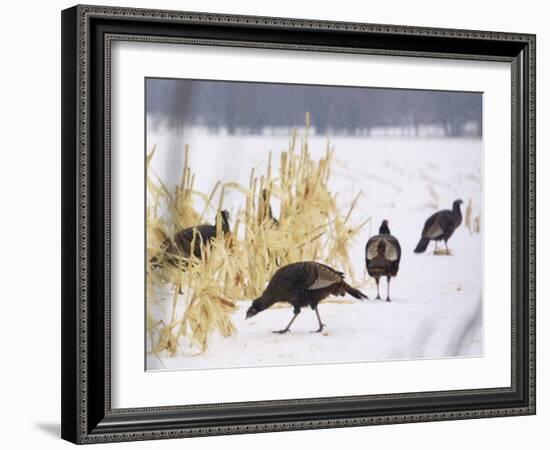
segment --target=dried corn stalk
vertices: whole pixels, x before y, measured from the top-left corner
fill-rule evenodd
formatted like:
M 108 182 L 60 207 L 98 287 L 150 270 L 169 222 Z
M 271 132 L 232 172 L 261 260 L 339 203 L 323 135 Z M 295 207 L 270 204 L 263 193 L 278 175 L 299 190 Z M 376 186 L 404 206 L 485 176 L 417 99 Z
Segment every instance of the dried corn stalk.
M 201 351 L 207 351 L 209 338 L 215 330 L 226 338 L 237 332 L 230 318 L 238 301 L 258 297 L 273 274 L 279 267 L 297 261 L 316 260 L 341 269 L 354 278 L 348 251 L 353 238 L 370 219 L 358 225 L 352 225 L 350 220 L 359 199 L 360 192 L 347 210 L 341 211 L 329 186 L 330 172 L 334 151 L 328 143 L 324 157 L 316 161 L 312 158 L 308 148 L 309 118 L 307 114 L 305 134 L 300 139 L 294 131 L 287 150 L 281 152 L 278 173 L 273 169 L 272 152 L 268 154 L 266 171 L 262 175 L 251 169 L 248 187 L 234 182 L 217 183 L 209 195 L 193 191 L 195 177 L 188 165 L 188 147 L 186 149 L 184 166 L 180 184 L 170 191 L 151 170 L 148 179 L 148 205 L 147 212 L 148 260 L 157 261 L 148 268 L 148 306 L 160 303 L 157 293 L 168 286 L 172 296 L 171 319 L 168 323 L 156 322 L 148 317 L 148 331 L 153 353 L 158 354 L 165 351 L 170 355 L 177 354 L 183 338 Z M 218 230 L 217 237 L 203 248 L 202 257 L 176 258 L 176 265 L 162 262 L 168 242 L 178 230 L 204 222 L 209 208 L 216 202 L 218 213 L 223 207 L 224 194 L 228 189 L 242 193 L 242 207 L 236 214 L 231 233 L 225 236 Z M 271 204 L 276 201 L 281 205 L 279 218 L 272 217 Z M 206 206 L 200 214 L 196 210 L 194 201 L 198 196 Z M 152 160 L 154 148 L 147 161 Z M 295 149 L 300 141 L 300 150 Z

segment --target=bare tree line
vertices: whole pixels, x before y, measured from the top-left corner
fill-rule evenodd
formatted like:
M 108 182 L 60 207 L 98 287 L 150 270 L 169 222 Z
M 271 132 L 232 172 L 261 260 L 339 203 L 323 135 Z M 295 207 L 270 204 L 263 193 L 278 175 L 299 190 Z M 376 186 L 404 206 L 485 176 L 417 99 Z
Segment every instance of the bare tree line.
M 257 134 L 267 127 L 290 128 L 304 124 L 304 112 L 311 112 L 311 125 L 320 133 L 362 134 L 369 135 L 374 128 L 405 128 L 410 136 L 419 135 L 422 127 L 436 127 L 446 136 L 481 135 L 482 93 L 397 89 L 283 84 L 189 80 L 148 79 L 146 92 L 147 104 L 147 113 L 168 121 L 173 126 L 180 128 L 187 125 L 201 125 L 215 130 L 225 128 L 230 134 L 245 133 Z

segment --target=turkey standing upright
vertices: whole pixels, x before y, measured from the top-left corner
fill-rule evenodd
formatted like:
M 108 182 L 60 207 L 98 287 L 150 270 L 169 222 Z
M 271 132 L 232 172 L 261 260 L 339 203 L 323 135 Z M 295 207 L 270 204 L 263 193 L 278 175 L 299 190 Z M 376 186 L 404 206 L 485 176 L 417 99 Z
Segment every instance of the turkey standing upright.
M 261 193 L 261 196 L 259 204 L 259 222 L 262 223 L 267 221 L 271 221 L 274 226 L 277 227 L 279 226 L 279 221 L 274 217 L 270 201 L 270 193 L 264 188 Z
M 380 299 L 379 288 L 379 283 L 380 277 L 386 276 L 387 280 L 387 296 L 386 301 L 390 302 L 390 278 L 396 276 L 398 271 L 401 255 L 401 248 L 398 241 L 390 232 L 387 219 L 383 221 L 379 229 L 379 234 L 372 237 L 368 240 L 365 250 L 366 265 L 369 275 L 375 278 L 377 289 L 377 295 L 376 299 Z
M 328 266 L 312 261 L 289 264 L 278 269 L 272 277 L 262 295 L 253 301 L 246 314 L 246 319 L 252 317 L 276 303 L 282 301 L 290 303 L 294 308 L 294 315 L 286 327 L 273 333 L 283 334 L 289 331 L 292 324 L 300 312 L 302 307 L 309 305 L 316 313 L 319 325 L 317 332 L 321 332 L 325 326 L 322 322 L 318 310 L 318 303 L 330 295 L 336 295 L 343 296 L 347 293 L 358 299 L 368 298 L 365 294 L 347 284 L 344 280 L 344 274 L 335 270 Z
M 450 254 L 448 249 L 447 242 L 461 223 L 462 221 L 462 214 L 459 206 L 464 202 L 459 199 L 454 201 L 452 210 L 442 210 L 435 213 L 426 220 L 422 233 L 421 238 L 414 251 L 416 253 L 423 253 L 431 240 L 435 240 L 435 251 L 437 251 L 437 242 L 444 239 L 447 254 Z

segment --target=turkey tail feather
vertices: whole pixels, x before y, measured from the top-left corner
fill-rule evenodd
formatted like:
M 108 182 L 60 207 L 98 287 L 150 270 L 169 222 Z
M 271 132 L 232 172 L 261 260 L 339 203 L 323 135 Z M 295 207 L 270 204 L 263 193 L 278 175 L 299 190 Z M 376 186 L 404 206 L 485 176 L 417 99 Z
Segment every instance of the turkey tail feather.
M 344 282 L 343 281 L 344 288 L 346 292 L 355 298 L 360 300 L 367 299 L 368 299 L 368 296 L 357 289 L 352 287 L 346 283 Z
M 416 247 L 414 250 L 415 253 L 423 253 L 426 249 L 429 243 L 429 239 L 425 238 L 421 238 Z

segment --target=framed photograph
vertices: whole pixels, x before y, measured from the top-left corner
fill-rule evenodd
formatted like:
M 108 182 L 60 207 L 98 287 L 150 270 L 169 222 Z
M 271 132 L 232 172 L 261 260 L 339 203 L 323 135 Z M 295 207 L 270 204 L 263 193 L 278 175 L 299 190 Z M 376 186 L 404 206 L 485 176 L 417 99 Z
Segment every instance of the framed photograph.
M 90 6 L 76 6 L 62 12 L 62 437 L 76 444 L 535 414 L 535 35 Z

